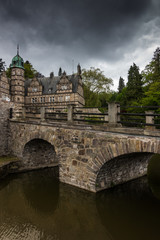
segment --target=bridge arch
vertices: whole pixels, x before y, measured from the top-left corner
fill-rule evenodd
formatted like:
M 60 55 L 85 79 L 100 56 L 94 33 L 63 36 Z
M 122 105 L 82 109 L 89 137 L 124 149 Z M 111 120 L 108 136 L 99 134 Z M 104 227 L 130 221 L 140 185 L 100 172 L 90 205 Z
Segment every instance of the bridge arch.
M 25 167 L 39 167 L 45 165 L 50 165 L 58 162 L 57 161 L 57 160 L 55 148 L 52 144 L 47 141 L 43 139 L 37 138 L 33 138 L 35 139 L 32 139 L 25 144 L 22 154 L 22 158 L 23 164 Z
M 93 158 L 92 163 L 92 167 L 91 172 L 92 176 L 91 185 L 95 192 L 126 182 L 130 180 L 138 178 L 138 177 L 146 175 L 147 171 L 148 163 L 149 160 L 153 154 L 160 153 L 160 143 L 159 139 L 150 138 L 146 138 L 140 137 L 136 139 L 131 136 L 127 138 L 123 138 L 122 140 L 105 142 L 107 143 L 101 145 L 103 146 L 99 150 L 97 155 Z M 124 173 L 128 166 L 128 172 Z M 115 175 L 118 178 L 115 181 Z M 129 157 L 132 159 L 128 162 Z
M 99 171 L 97 175 L 96 182 L 96 192 L 99 191 L 118 185 L 145 175 L 147 174 L 147 169 L 149 160 L 150 160 L 154 153 L 149 153 L 146 152 L 142 153 L 132 153 L 119 156 L 112 159 L 103 164 Z

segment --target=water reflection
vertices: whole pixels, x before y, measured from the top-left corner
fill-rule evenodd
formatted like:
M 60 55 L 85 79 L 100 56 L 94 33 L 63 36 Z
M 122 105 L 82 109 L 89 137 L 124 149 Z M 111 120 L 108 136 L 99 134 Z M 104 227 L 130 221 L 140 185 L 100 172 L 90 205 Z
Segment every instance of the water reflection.
M 32 172 L 15 176 L 9 179 L 1 181 L 0 188 L 0 239 L 5 240 L 9 240 L 32 239 L 36 240 L 40 239 L 49 240 L 53 239 L 58 240 L 64 240 L 68 239 L 72 240 L 92 240 L 96 239 L 103 240 L 127 240 L 138 239 L 142 240 L 155 239 L 159 236 L 159 227 L 160 201 L 154 198 L 148 187 L 145 177 L 139 181 L 132 182 L 128 184 L 117 187 L 113 189 L 101 192 L 97 194 L 90 193 L 58 182 L 53 176 L 52 171 L 44 171 Z
M 53 214 L 57 206 L 59 199 L 59 181 L 55 178 L 53 178 L 54 173 L 50 168 L 49 172 L 48 169 L 46 169 L 42 171 L 29 172 L 28 174 L 22 175 L 21 174 L 21 179 L 23 187 L 23 192 L 25 197 L 28 202 L 28 205 L 38 212 L 42 214 L 49 215 Z
M 113 189 L 101 193 L 97 195 L 97 206 L 100 216 L 102 223 L 108 230 L 112 236 L 114 240 L 124 240 L 147 239 L 145 240 L 153 239 L 157 239 L 158 235 L 159 223 L 160 203 L 157 199 L 153 198 L 152 194 L 148 186 L 146 177 Z

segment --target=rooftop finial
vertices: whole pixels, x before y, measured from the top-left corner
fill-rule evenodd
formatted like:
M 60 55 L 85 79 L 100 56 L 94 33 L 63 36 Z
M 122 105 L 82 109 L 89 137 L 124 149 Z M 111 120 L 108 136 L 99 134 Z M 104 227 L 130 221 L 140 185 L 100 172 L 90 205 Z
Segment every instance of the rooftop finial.
M 17 54 L 19 57 L 19 44 L 17 44 Z

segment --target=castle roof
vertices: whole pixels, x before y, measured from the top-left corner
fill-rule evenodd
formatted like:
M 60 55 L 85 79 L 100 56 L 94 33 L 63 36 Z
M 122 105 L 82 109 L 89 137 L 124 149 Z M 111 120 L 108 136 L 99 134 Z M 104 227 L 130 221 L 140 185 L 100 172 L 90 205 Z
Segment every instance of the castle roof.
M 50 77 L 48 77 L 38 78 L 39 83 L 43 86 L 42 94 L 55 94 L 57 90 L 57 85 L 59 82 L 61 78 L 61 76 L 56 76 L 58 77 L 53 76 L 52 78 Z M 78 81 L 79 83 L 80 76 L 76 74 L 72 74 L 67 76 L 68 80 L 72 83 L 72 89 L 73 93 L 76 93 L 78 89 Z M 32 80 L 33 79 L 28 79 L 26 80 L 25 81 L 25 95 L 27 95 L 27 90 L 30 85 L 30 84 Z
M 17 54 L 14 58 L 13 56 L 12 63 L 10 65 L 11 68 L 16 67 L 16 68 L 20 68 L 24 69 L 24 63 L 23 58 L 18 55 L 20 54 Z

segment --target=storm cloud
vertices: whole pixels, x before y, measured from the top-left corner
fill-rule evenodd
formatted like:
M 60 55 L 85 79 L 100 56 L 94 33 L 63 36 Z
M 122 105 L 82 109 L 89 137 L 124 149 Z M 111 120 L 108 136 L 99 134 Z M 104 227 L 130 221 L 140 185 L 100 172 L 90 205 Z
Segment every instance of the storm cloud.
M 103 70 L 108 77 L 112 77 L 116 86 L 120 75 L 126 78 L 129 66 L 134 62 L 142 68 L 151 59 L 153 52 L 159 43 L 159 37 L 160 19 L 159 14 L 160 8 L 160 4 L 158 0 L 137 0 L 133 1 L 123 0 L 102 0 L 98 1 L 90 0 L 60 0 L 50 0 L 40 1 L 36 0 L 28 1 L 7 0 L 4 2 L 1 1 L 0 12 L 0 40 L 1 44 L 0 51 L 0 56 L 9 64 L 12 58 L 16 53 L 16 46 L 19 42 L 21 51 L 20 53 L 24 60 L 29 60 L 37 70 L 46 75 L 53 70 L 56 74 L 59 66 L 66 69 L 69 74 L 73 69 L 73 58 L 75 65 L 80 62 L 83 68 L 89 68 L 90 66 L 99 67 Z

